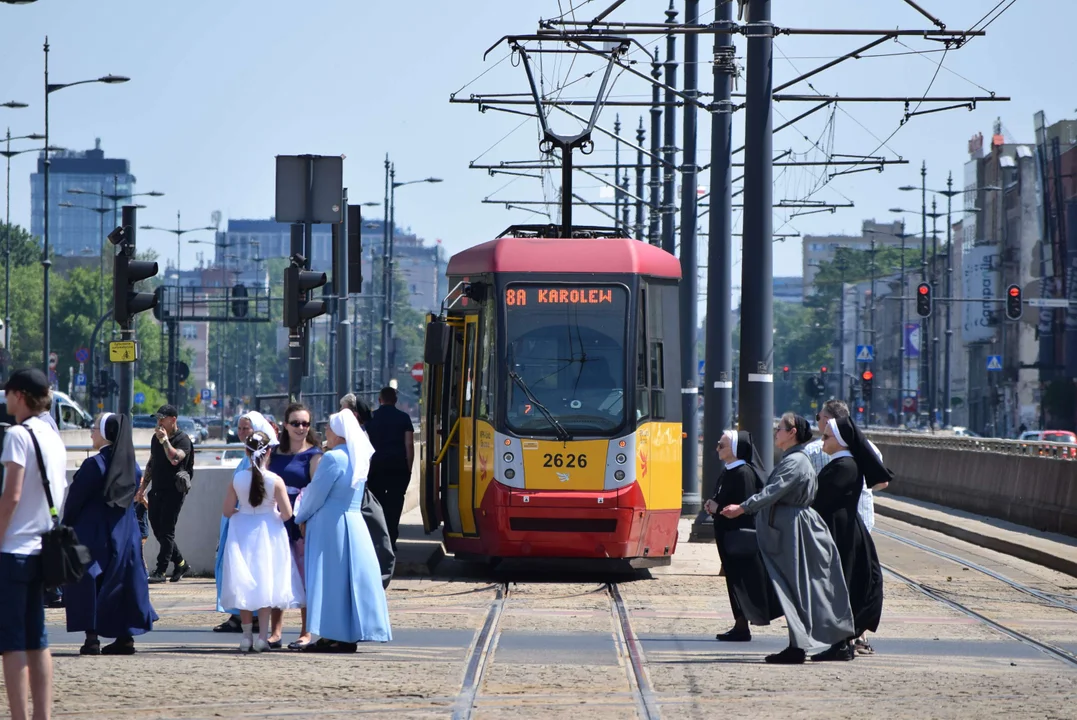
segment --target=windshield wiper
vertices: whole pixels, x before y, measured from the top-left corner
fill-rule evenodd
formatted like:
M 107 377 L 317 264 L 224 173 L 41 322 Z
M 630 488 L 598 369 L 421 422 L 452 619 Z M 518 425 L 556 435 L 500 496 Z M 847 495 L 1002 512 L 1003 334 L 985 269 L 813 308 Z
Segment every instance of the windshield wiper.
M 558 438 L 562 441 L 568 441 L 572 439 L 571 435 L 559 422 L 548 409 L 547 407 L 538 400 L 520 376 L 514 371 L 509 371 L 509 376 L 520 388 L 528 399 L 544 416 L 549 422 L 554 429 Z

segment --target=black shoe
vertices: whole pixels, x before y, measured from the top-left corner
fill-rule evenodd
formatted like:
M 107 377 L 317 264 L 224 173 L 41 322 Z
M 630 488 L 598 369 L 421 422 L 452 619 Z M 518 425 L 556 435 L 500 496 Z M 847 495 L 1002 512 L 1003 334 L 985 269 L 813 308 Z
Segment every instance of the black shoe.
M 79 655 L 85 655 L 98 656 L 102 654 L 102 649 L 99 641 L 86 641 L 79 651 Z
M 162 583 L 166 581 L 166 578 L 163 571 L 158 570 L 148 575 L 148 583 L 153 584 Z
M 213 632 L 232 633 L 238 633 L 243 631 L 239 619 L 235 616 L 230 616 L 229 619 L 218 625 L 213 628 Z
M 780 653 L 766 656 L 765 662 L 772 664 L 801 664 L 805 662 L 806 654 L 803 649 L 792 647 L 788 647 Z
M 176 566 L 170 578 L 170 582 L 174 583 L 179 581 L 189 574 L 190 574 L 191 570 L 190 564 L 183 560 L 180 565 Z
M 843 641 L 833 645 L 827 650 L 811 657 L 814 662 L 838 661 L 849 661 L 854 659 L 857 654 L 853 645 L 847 641 Z
M 716 635 L 716 640 L 726 642 L 749 642 L 752 638 L 750 630 L 746 629 L 742 630 L 735 628 L 729 631 L 722 633 Z
M 112 643 L 103 647 L 100 651 L 102 655 L 133 655 L 136 651 L 133 638 L 118 639 Z
M 278 639 L 274 641 L 268 641 L 268 649 L 282 649 L 282 641 Z

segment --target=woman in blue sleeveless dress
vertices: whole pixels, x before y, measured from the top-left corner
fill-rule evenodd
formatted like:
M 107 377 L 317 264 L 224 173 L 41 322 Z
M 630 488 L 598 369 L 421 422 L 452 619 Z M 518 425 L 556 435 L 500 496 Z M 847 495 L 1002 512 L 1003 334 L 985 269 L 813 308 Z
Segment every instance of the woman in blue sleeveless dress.
M 293 403 L 286 408 L 280 443 L 273 451 L 269 461 L 269 470 L 283 479 L 293 505 L 300 492 L 308 486 L 315 473 L 321 458 L 320 442 L 311 424 L 311 413 L 307 407 L 299 403 Z M 293 518 L 286 522 L 291 549 L 301 577 L 304 578 L 304 541 L 297 528 Z M 310 644 L 311 638 L 307 625 L 306 612 L 305 607 L 301 611 L 301 629 L 299 638 L 287 646 L 292 650 L 301 650 Z M 271 647 L 279 647 L 283 628 L 283 614 L 279 609 L 271 612 L 273 625 L 269 638 Z
M 378 559 L 361 508 L 373 446 L 351 411 L 345 410 L 331 416 L 326 433 L 329 450 L 325 453 L 312 480 L 297 503 L 295 520 L 304 531 L 308 628 L 321 638 L 306 649 L 311 652 L 354 652 L 358 641 L 390 641 L 391 631 L 387 604 Z
M 74 476 L 64 506 L 64 524 L 73 527 L 80 540 L 90 551 L 93 562 L 80 582 L 64 587 L 67 631 L 85 631 L 86 640 L 79 653 L 85 655 L 126 655 L 135 653 L 134 636 L 150 631 L 158 617 L 150 602 L 146 570 L 143 560 L 141 537 L 133 501 L 142 473 L 135 461 L 130 422 L 125 416 L 106 413 L 95 420 L 91 434 L 93 445 L 100 453 L 85 460 Z M 115 642 L 102 648 L 98 636 L 116 638 Z
M 230 613 L 229 619 L 212 629 L 216 632 L 241 632 L 241 624 L 238 610 L 233 608 L 224 608 L 221 604 L 221 582 L 223 570 L 223 561 L 229 523 L 229 517 L 222 516 L 220 523 L 219 539 L 215 564 L 217 611 Z M 260 412 L 252 411 L 242 415 L 237 424 L 237 436 L 242 444 L 255 432 L 264 432 L 270 440 L 271 450 L 278 445 L 277 435 L 271 423 Z M 234 471 L 233 478 L 242 471 L 250 469 L 250 461 L 245 453 Z M 255 617 L 255 625 L 259 621 Z

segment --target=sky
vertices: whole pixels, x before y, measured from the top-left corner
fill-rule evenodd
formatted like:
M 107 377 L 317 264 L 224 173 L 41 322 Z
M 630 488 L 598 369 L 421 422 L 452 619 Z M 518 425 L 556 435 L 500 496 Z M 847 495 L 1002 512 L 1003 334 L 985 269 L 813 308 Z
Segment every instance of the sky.
M 107 156 L 130 159 L 138 191 L 161 190 L 165 197 L 145 199 L 138 223 L 173 227 L 179 210 L 185 227 L 208 225 L 215 210 L 227 218 L 266 218 L 274 212 L 274 157 L 279 154 L 343 154 L 350 202 L 382 201 L 386 153 L 395 164 L 397 182 L 439 176 L 443 184 L 418 184 L 397 190 L 396 221 L 429 240 L 442 239 L 450 254 L 489 239 L 513 223 L 547 221 L 539 215 L 482 200 L 552 200 L 549 212 L 556 217 L 557 175 L 539 179 L 490 176 L 467 164 L 539 158 L 537 120 L 448 102 L 452 93 L 527 93 L 524 69 L 508 61 L 504 43 L 482 57 L 505 34 L 533 34 L 539 19 L 570 13 L 569 0 L 415 0 L 409 3 L 335 0 L 193 0 L 175 4 L 135 0 L 41 0 L 26 6 L 0 5 L 0 99 L 30 103 L 28 110 L 0 109 L 0 133 L 8 126 L 16 137 L 43 130 L 43 41 L 50 40 L 50 81 L 73 82 L 112 73 L 131 77 L 126 85 L 79 85 L 50 97 L 50 129 L 53 145 L 88 150 L 99 137 Z M 775 153 L 791 150 L 798 159 L 817 160 L 827 153 L 883 155 L 910 163 L 819 182 L 818 168 L 775 168 L 774 200 L 812 198 L 856 207 L 794 218 L 775 210 L 775 233 L 858 234 L 863 219 L 898 220 L 889 208 L 920 210 L 916 195 L 896 188 L 920 182 L 920 163 L 927 161 L 929 188 L 944 189 L 948 171 L 961 187 L 968 140 L 978 132 L 989 138 L 997 117 L 1009 142 L 1032 142 L 1033 114 L 1043 109 L 1049 122 L 1075 117 L 1077 99 L 1058 79 L 1072 63 L 1068 50 L 1077 10 L 1074 0 L 1016 0 L 983 36 L 944 54 L 937 43 L 914 37 L 886 42 L 864 58 L 839 65 L 785 92 L 847 96 L 1006 95 L 1013 100 L 915 117 L 902 126 L 903 103 L 841 103 L 834 112 L 823 111 L 774 136 Z M 902 0 L 773 0 L 774 23 L 784 28 L 931 28 L 930 22 Z M 780 84 L 872 38 L 782 35 L 775 41 L 775 84 Z M 562 97 L 594 98 L 599 73 L 589 79 L 583 74 L 599 68 L 593 59 L 559 55 L 540 68 L 545 88 L 577 80 Z M 1004 0 L 917 0 L 952 29 L 968 29 Z M 29 226 L 31 153 L 12 161 L 12 222 Z M 661 22 L 668 3 L 651 0 L 627 0 L 609 20 Z M 796 238 L 775 246 L 774 275 L 800 275 L 800 242 Z M 630 141 L 645 107 L 606 107 L 598 124 L 611 129 L 619 112 Z M 620 100 L 650 98 L 649 85 L 625 73 L 616 78 L 610 96 Z M 172 234 L 142 232 L 138 242 L 171 258 L 176 251 Z M 614 141 L 598 133 L 590 163 L 613 162 Z M 700 39 L 700 84 L 710 90 L 710 38 Z M 576 18 L 590 19 L 611 0 L 574 0 Z M 775 103 L 775 126 L 811 107 L 805 103 Z M 699 117 L 699 165 L 709 161 L 709 117 Z M 578 174 L 575 190 L 590 200 L 601 200 L 599 182 Z M 609 224 L 592 210 L 580 209 L 575 222 Z M 552 129 L 571 132 L 574 121 L 554 111 Z M 743 110 L 734 115 L 734 144 L 743 141 Z M 701 0 L 704 23 L 713 16 L 713 1 Z M 630 56 L 646 73 L 648 60 L 639 49 Z M 198 245 L 193 245 L 182 266 L 194 266 Z M 737 38 L 737 57 L 743 68 L 745 40 Z M 664 37 L 640 37 L 647 47 Z

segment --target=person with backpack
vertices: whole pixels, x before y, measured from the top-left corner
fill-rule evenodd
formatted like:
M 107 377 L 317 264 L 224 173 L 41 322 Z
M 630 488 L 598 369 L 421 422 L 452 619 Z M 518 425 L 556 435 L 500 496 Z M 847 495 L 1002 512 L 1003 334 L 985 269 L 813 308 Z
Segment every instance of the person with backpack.
M 52 401 L 50 384 L 44 374 L 38 369 L 21 369 L 12 373 L 5 385 L 5 397 L 8 411 L 18 424 L 6 430 L 0 461 L 4 469 L 3 488 L 0 494 L 0 652 L 10 713 L 13 720 L 23 720 L 30 716 L 30 697 L 34 704 L 34 717 L 50 717 L 52 702 L 52 662 L 45 625 L 44 601 L 45 587 L 42 553 L 43 535 L 50 531 L 58 508 L 63 505 L 67 489 L 65 448 L 55 423 L 49 413 Z

